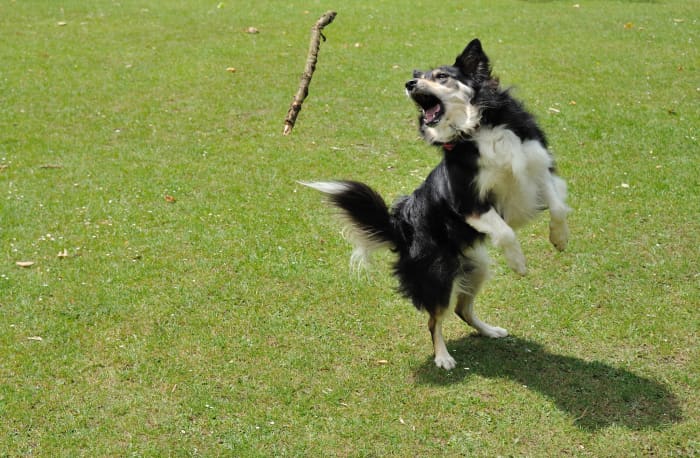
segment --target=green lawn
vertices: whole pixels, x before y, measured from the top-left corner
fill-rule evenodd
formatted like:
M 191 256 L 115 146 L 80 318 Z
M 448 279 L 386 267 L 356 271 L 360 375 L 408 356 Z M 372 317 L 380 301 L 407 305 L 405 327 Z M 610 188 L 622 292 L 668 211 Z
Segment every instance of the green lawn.
M 700 454 L 700 145 L 700 5 L 695 1 L 527 1 L 505 0 L 330 2 L 270 1 L 6 1 L 0 8 L 0 456 L 695 456 Z M 444 334 L 459 366 L 450 373 L 434 368 L 426 318 L 395 292 L 390 253 L 381 255 L 373 272 L 356 276 L 348 269 L 349 246 L 340 236 L 340 226 L 318 195 L 295 181 L 350 177 L 370 183 L 390 200 L 415 188 L 440 158 L 416 136 L 416 111 L 402 89 L 412 70 L 450 62 L 474 36 L 479 36 L 499 75 L 540 119 L 570 190 L 572 242 L 559 254 L 548 244 L 546 217 L 519 233 L 530 275 L 518 279 L 494 251 L 494 274 L 476 305 L 485 320 L 508 329 L 512 337 L 496 341 L 476 337 L 459 319 L 448 321 Z M 303 69 L 311 25 L 329 8 L 339 13 L 327 30 L 311 89 L 291 136 L 282 137 L 283 120 Z

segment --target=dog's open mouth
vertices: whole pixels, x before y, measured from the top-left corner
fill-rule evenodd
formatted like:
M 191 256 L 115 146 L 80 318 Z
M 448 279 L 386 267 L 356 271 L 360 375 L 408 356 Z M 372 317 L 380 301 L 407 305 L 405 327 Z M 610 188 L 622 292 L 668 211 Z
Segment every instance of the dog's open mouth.
M 421 108 L 423 116 L 423 120 L 426 125 L 431 126 L 437 124 L 440 120 L 444 111 L 443 106 L 440 99 L 430 94 L 420 93 L 412 93 L 412 97 L 416 104 Z

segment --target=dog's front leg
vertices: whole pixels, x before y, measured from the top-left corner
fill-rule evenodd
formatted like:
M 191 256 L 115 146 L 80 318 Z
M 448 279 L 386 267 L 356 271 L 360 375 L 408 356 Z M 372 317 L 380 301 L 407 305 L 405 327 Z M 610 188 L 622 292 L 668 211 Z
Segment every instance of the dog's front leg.
M 520 275 L 526 275 L 527 271 L 525 258 L 515 234 L 513 230 L 492 207 L 488 212 L 470 215 L 466 219 L 467 224 L 482 233 L 489 235 L 494 245 L 502 249 L 505 257 L 510 268 Z
M 550 212 L 550 241 L 558 250 L 563 251 L 567 245 L 569 235 L 569 231 L 566 218 L 568 213 L 572 210 L 565 204 L 565 200 L 567 192 L 566 182 L 556 175 L 550 174 L 550 179 L 545 182 L 544 192 Z

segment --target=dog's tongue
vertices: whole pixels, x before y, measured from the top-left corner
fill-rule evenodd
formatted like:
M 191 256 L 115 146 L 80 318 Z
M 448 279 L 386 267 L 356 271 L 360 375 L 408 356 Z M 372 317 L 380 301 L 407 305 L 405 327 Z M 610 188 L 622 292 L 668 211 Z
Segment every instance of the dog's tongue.
M 428 109 L 424 110 L 424 119 L 426 123 L 430 123 L 434 121 L 441 109 L 440 105 L 436 103 L 436 105 Z

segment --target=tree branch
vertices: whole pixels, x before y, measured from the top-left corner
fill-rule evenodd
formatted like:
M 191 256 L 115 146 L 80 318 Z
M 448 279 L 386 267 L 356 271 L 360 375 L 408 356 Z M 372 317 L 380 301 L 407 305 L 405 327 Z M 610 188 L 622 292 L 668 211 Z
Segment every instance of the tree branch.
M 322 33 L 323 28 L 331 23 L 334 19 L 337 13 L 334 11 L 328 11 L 321 16 L 311 29 L 311 39 L 305 67 L 297 92 L 294 97 L 286 116 L 284 126 L 283 135 L 289 135 L 295 124 L 297 116 L 301 110 L 303 101 L 308 95 L 308 91 L 311 80 L 317 61 L 321 38 L 325 39 Z

